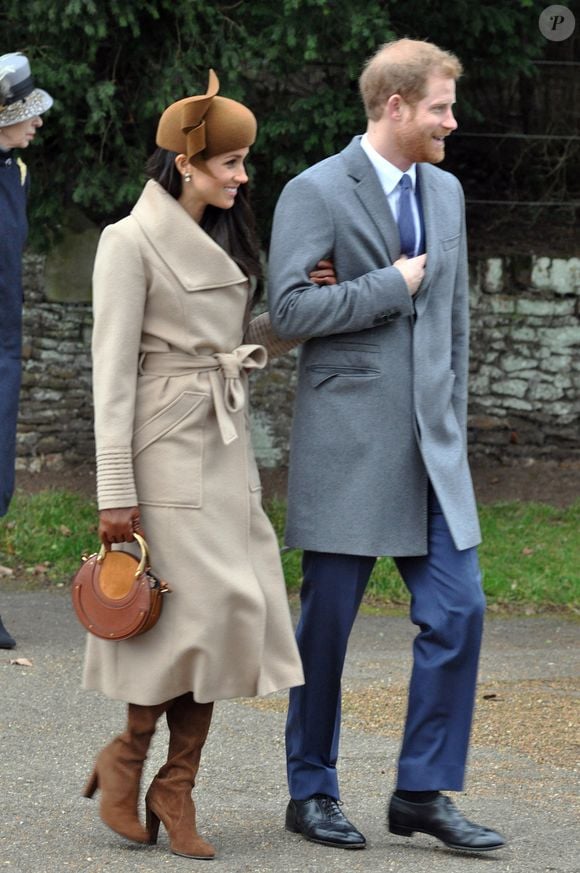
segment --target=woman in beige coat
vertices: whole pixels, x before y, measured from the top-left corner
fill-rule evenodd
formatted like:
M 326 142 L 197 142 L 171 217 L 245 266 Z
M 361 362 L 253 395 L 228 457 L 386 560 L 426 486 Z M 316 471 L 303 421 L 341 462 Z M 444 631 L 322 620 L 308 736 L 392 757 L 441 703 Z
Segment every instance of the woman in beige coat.
M 242 104 L 217 96 L 219 82 L 212 70 L 207 94 L 178 101 L 166 109 L 157 128 L 157 151 L 148 164 L 151 178 L 130 215 L 103 231 L 95 262 L 93 360 L 99 530 L 104 545 L 133 542 L 133 531 L 146 533 L 154 571 L 171 585 L 158 624 L 144 635 L 117 643 L 88 637 L 83 685 L 129 703 L 127 730 L 101 751 L 84 796 L 101 789 L 100 817 L 117 832 L 139 842 L 156 842 L 160 820 L 167 828 L 173 853 L 194 858 L 212 858 L 215 849 L 197 834 L 191 793 L 216 699 L 266 694 L 304 682 L 290 619 L 276 537 L 261 505 L 260 483 L 251 445 L 246 405 L 248 372 L 265 366 L 268 352 L 288 349 L 272 335 L 266 315 L 247 323 L 252 294 L 260 273 L 258 248 L 246 194 L 244 161 L 257 133 L 254 115 Z M 170 734 L 167 761 L 155 777 L 146 795 L 147 829 L 139 822 L 138 805 L 141 772 L 157 720 L 165 712 Z

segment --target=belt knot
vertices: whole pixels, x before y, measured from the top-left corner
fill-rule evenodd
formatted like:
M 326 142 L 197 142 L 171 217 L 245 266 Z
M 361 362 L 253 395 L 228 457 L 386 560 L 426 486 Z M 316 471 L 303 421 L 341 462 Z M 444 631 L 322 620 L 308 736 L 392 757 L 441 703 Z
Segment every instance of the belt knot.
M 244 385 L 241 377 L 242 373 L 263 368 L 267 362 L 267 353 L 263 346 L 257 345 L 241 345 L 229 353 L 217 353 L 213 356 L 219 365 L 219 370 L 224 380 L 223 396 L 217 385 L 213 384 L 214 404 L 223 442 L 227 445 L 238 437 L 237 433 L 233 424 L 225 412 L 234 413 L 244 408 L 246 399 Z M 210 372 L 210 382 L 214 381 L 213 377 L 218 375 L 214 372 Z M 222 406 L 222 395 L 225 409 Z
M 246 399 L 245 394 L 243 375 L 255 369 L 262 369 L 267 364 L 267 352 L 263 346 L 255 344 L 240 345 L 231 352 L 219 352 L 212 355 L 190 355 L 179 353 L 148 353 L 141 355 L 139 363 L 139 373 L 143 375 L 156 375 L 183 376 L 190 373 L 201 372 L 207 373 L 218 425 L 223 442 L 227 445 L 237 439 L 238 435 L 230 414 L 238 412 L 244 408 Z

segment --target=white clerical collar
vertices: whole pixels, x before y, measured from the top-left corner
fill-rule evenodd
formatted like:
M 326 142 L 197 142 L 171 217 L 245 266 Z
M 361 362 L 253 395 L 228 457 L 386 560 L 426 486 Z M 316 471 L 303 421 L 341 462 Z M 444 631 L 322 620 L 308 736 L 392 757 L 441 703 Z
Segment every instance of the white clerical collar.
M 377 152 L 370 142 L 366 131 L 361 138 L 360 143 L 376 171 L 385 194 L 388 196 L 396 189 L 404 173 L 394 165 Z M 415 192 L 416 180 L 416 165 L 414 162 L 405 172 L 411 178 L 413 190 Z

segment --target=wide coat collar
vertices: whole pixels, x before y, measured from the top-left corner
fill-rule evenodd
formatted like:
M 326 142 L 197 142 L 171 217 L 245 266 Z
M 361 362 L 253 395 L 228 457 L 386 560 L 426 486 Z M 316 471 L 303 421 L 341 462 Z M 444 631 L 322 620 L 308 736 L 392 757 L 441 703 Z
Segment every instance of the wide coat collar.
M 178 202 L 156 181 L 149 179 L 131 213 L 150 245 L 188 291 L 192 291 L 223 287 L 247 281 L 247 277 L 223 249 L 198 225 Z
M 386 198 L 375 170 L 360 144 L 361 136 L 355 136 L 341 154 L 346 164 L 348 174 L 354 182 L 356 195 L 383 238 L 391 264 L 400 257 L 400 242 L 398 226 L 386 202 Z M 437 170 L 429 164 L 419 163 L 417 167 L 417 176 L 421 199 L 425 229 L 425 240 L 427 256 L 425 276 L 422 283 L 422 288 L 428 288 L 430 279 L 434 272 L 438 256 L 437 235 Z

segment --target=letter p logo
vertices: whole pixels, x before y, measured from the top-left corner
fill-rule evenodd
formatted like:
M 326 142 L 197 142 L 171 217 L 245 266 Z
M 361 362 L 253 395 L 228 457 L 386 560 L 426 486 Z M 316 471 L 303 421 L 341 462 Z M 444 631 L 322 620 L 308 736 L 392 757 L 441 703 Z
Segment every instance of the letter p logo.
M 539 28 L 543 36 L 550 41 L 563 41 L 571 36 L 575 28 L 575 18 L 573 12 L 565 6 L 559 5 L 552 5 L 543 10 L 539 17 Z

